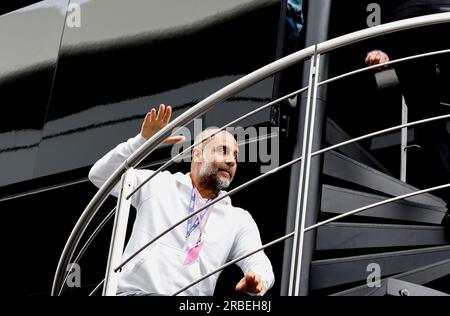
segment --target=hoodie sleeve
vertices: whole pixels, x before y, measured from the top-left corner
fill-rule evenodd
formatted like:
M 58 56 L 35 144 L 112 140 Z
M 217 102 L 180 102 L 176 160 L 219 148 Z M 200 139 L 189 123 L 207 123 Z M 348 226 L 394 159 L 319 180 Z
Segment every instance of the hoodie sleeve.
M 231 253 L 232 260 L 250 252 L 262 246 L 259 230 L 255 222 L 249 213 L 245 211 L 245 215 L 239 226 L 235 239 Z M 274 285 L 274 275 L 272 266 L 270 261 L 264 252 L 265 251 L 260 251 L 238 262 L 237 264 L 246 275 L 250 271 L 261 276 L 266 286 L 266 290 L 268 290 Z
M 118 167 L 142 145 L 146 142 L 145 138 L 139 133 L 139 134 L 118 145 L 95 163 L 90 170 L 88 177 L 91 182 L 96 186 L 100 188 Z M 146 170 L 136 170 L 134 174 L 134 185 L 138 183 L 136 173 L 139 173 L 139 178 L 149 177 L 154 171 Z M 119 193 L 119 184 L 116 185 L 111 192 L 112 195 L 117 197 Z M 132 199 L 132 204 L 136 206 L 138 199 L 139 190 Z

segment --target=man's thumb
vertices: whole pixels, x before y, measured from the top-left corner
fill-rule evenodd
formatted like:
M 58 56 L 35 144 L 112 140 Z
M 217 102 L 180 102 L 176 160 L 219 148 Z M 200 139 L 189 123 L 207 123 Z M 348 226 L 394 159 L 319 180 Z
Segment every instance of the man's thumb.
M 170 144 L 186 140 L 184 136 L 172 136 L 170 137 L 169 137 L 161 143 L 164 144 Z
M 244 290 L 245 282 L 246 281 L 245 276 L 244 278 L 240 280 L 237 284 L 235 288 L 236 291 L 242 291 Z

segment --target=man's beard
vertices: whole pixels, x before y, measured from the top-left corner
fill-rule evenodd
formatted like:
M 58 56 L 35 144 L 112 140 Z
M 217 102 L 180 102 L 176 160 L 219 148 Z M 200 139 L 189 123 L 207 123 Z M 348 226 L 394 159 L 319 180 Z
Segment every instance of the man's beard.
M 231 172 L 228 168 L 224 167 L 225 168 L 217 168 L 212 164 L 203 163 L 200 168 L 199 174 L 203 187 L 219 192 L 221 190 L 228 188 L 231 183 L 232 179 Z M 230 178 L 221 177 L 218 173 L 222 170 L 225 170 L 229 172 Z

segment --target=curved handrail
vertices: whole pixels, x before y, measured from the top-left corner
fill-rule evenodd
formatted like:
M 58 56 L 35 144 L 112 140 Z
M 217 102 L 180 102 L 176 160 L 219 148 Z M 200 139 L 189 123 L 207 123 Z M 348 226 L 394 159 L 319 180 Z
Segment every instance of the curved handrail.
M 98 209 L 106 199 L 110 192 L 120 179 L 122 175 L 128 168 L 136 166 L 148 155 L 153 152 L 160 143 L 171 134 L 171 130 L 179 126 L 184 126 L 197 117 L 203 114 L 224 100 L 260 81 L 313 55 L 327 52 L 331 50 L 377 36 L 418 27 L 450 22 L 450 13 L 438 13 L 394 22 L 344 35 L 313 46 L 308 47 L 278 60 L 259 69 L 237 80 L 206 98 L 174 120 L 158 132 L 144 144 L 116 169 L 114 173 L 108 178 L 90 202 L 80 217 L 69 237 L 59 261 L 53 282 L 51 294 L 56 295 L 63 284 L 65 268 L 70 262 L 81 237 Z
M 284 96 L 270 102 L 246 114 L 231 122 L 226 124 L 210 135 L 197 142 L 195 142 L 180 153 L 175 156 L 168 161 L 164 164 L 132 190 L 126 198 L 127 200 L 133 196 L 139 189 L 153 178 L 160 172 L 164 170 L 179 158 L 189 151 L 193 148 L 210 138 L 213 137 L 223 131 L 228 127 L 232 126 L 241 121 L 265 109 L 282 101 L 302 93 L 302 92 L 306 91 L 308 87 L 303 87 Z
M 450 187 L 450 183 L 441 185 L 405 194 L 378 202 L 350 211 L 344 213 L 321 222 L 315 224 L 305 228 L 305 233 L 309 231 L 317 228 L 326 224 L 364 211 L 379 206 L 390 203 L 410 197 L 423 194 L 442 189 Z M 268 243 L 226 263 L 212 271 L 204 275 L 170 295 L 175 296 L 179 294 L 200 282 L 213 275 L 238 262 L 256 253 L 290 238 L 295 235 L 295 231 L 294 231 L 276 239 Z M 97 285 L 89 295 L 92 296 L 100 287 L 104 283 L 104 279 L 97 284 Z
M 222 127 L 207 138 L 205 138 L 190 146 L 166 162 L 153 173 L 132 191 L 126 198 L 127 199 L 131 198 L 133 194 L 137 192 L 143 185 L 152 179 L 155 175 L 164 170 L 184 154 L 186 153 L 192 148 L 203 142 L 229 127 L 275 104 L 292 97 L 298 95 L 307 90 L 308 86 L 303 88 L 299 89 L 270 102 L 250 112 L 227 124 Z M 98 234 L 115 213 L 116 207 L 114 207 L 102 222 L 97 227 L 84 244 L 68 271 L 71 271 L 75 264 L 77 264 L 82 257 L 84 253 Z M 254 179 L 246 183 L 235 189 L 234 193 L 243 189 L 254 182 L 258 181 L 258 179 Z M 143 249 L 171 230 L 171 228 L 157 237 L 147 245 L 145 245 Z M 69 274 L 68 272 L 62 284 L 64 284 L 67 280 Z M 60 288 L 58 296 L 62 294 L 64 287 Z M 115 269 L 116 273 L 126 262 Z M 188 218 L 197 214 L 198 211 L 188 217 Z M 93 292 L 98 291 L 97 287 Z
M 148 242 L 122 262 L 119 266 L 114 269 L 114 273 L 118 271 L 131 260 L 161 237 L 191 217 L 194 216 L 210 206 L 225 198 L 234 194 L 254 183 L 259 181 L 266 177 L 278 172 L 283 169 L 301 161 L 303 157 L 300 156 L 261 175 L 252 179 L 228 192 L 213 200 L 184 218 L 180 220 L 168 228 Z M 434 117 L 433 117 L 399 125 L 360 136 L 322 149 L 311 153 L 311 156 L 315 156 L 337 148 L 341 147 L 366 139 L 376 136 L 396 131 L 406 127 L 415 126 L 439 120 L 448 119 L 450 118 L 450 114 Z M 305 232 L 338 219 L 361 212 L 368 209 L 399 200 L 448 187 L 450 187 L 450 184 L 447 184 L 409 193 L 371 204 L 337 216 L 316 224 L 312 225 L 305 230 Z M 267 248 L 264 246 L 256 251 L 233 260 L 233 263 L 243 259 L 260 250 Z M 220 267 L 214 272 L 207 275 L 209 276 L 221 270 Z M 202 279 L 195 282 L 191 285 L 194 285 L 204 279 L 202 276 Z M 223 268 L 228 267 L 227 263 Z
M 86 251 L 93 241 L 103 228 L 114 215 L 116 210 L 115 206 L 107 215 L 97 227 L 84 244 L 71 266 L 68 270 L 68 271 L 72 271 L 73 267 L 80 261 Z M 64 285 L 67 281 L 70 274 L 68 273 L 65 278 L 63 283 Z M 62 288 L 59 290 L 58 296 L 59 296 L 63 293 L 64 287 L 60 287 Z
M 175 296 L 181 293 L 187 289 L 216 273 L 221 271 L 230 266 L 256 253 L 276 244 L 289 238 L 294 236 L 295 232 L 291 232 L 291 233 L 285 235 L 266 244 L 241 256 L 230 261 L 201 277 L 195 281 L 180 289 L 171 295 L 171 296 Z
M 303 155 L 260 175 L 223 194 L 181 219 L 171 226 L 156 236 L 137 250 L 126 259 L 117 267 L 113 271 L 117 272 L 130 261 L 140 253 L 163 236 L 192 217 L 225 198 L 231 196 L 236 193 L 252 184 L 273 174 L 278 172 L 283 169 L 297 163 L 303 159 Z M 316 151 L 311 153 L 311 157 L 324 153 L 328 151 L 370 138 L 395 131 L 405 128 L 435 121 L 446 119 L 450 119 L 450 114 L 443 115 L 420 120 L 395 126 L 360 136 Z
M 319 82 L 318 85 L 323 85 L 359 73 L 382 66 L 389 65 L 420 58 L 449 53 L 450 49 L 414 55 L 397 59 L 378 65 L 370 66 L 351 71 Z M 444 115 L 444 117 L 434 117 L 415 122 L 408 123 L 404 125 L 388 128 L 374 133 L 368 134 L 337 144 L 321 149 L 311 154 L 314 156 L 342 146 L 378 135 L 390 132 L 400 128 L 404 128 L 437 120 L 449 117 Z M 250 112 L 227 124 L 222 127 L 210 136 L 211 137 L 223 130 L 263 110 L 272 105 L 299 94 L 305 91 L 309 87 L 305 87 L 270 102 Z M 156 174 L 164 170 L 180 157 L 198 144 L 205 140 L 201 140 L 187 148 L 165 163 L 153 173 L 131 192 L 126 198 L 128 199 L 146 183 L 152 179 Z M 72 266 L 78 262 L 87 248 L 107 221 L 111 218 L 115 210 L 115 207 L 97 228 L 84 245 L 74 261 Z M 173 226 L 162 233 L 143 246 L 143 248 L 136 251 L 136 255 L 172 229 L 178 225 L 174 224 Z M 127 259 L 119 266 L 114 270 L 116 271 L 123 267 L 129 260 Z M 288 164 L 299 162 L 301 157 L 299 159 L 295 159 Z M 131 260 L 134 256 L 133 254 L 129 259 Z M 61 288 L 59 295 L 63 292 Z M 254 183 L 259 179 L 254 179 Z M 247 186 L 250 184 L 243 184 Z
M 346 77 L 385 65 L 389 65 L 420 58 L 449 53 L 449 49 L 420 54 L 397 59 L 378 65 L 370 66 L 351 71 L 319 82 L 318 85 L 328 84 L 329 83 Z M 445 115 L 442 117 L 438 117 L 430 118 L 415 122 L 408 123 L 404 125 L 389 128 L 373 133 L 368 134 L 340 143 L 324 148 L 313 153 L 310 155 L 314 156 L 342 146 L 381 134 L 388 133 L 395 130 L 429 122 L 450 117 Z M 268 103 L 225 125 L 210 136 L 213 136 L 226 128 L 235 124 L 240 121 L 245 119 L 263 110 L 272 105 L 299 94 L 305 91 L 308 87 L 304 87 Z M 152 179 L 154 175 L 160 172 L 172 164 L 178 158 L 203 141 L 195 143 L 168 161 L 159 168 L 146 179 L 128 195 L 127 199 L 129 199 L 134 193 L 138 191 L 140 187 Z M 71 270 L 74 264 L 78 263 L 81 258 L 88 247 L 99 232 L 115 212 L 115 207 L 107 216 L 91 235 L 83 246 L 72 264 Z M 143 250 L 154 242 L 160 237 L 178 225 L 176 224 L 143 246 Z M 126 260 L 114 270 L 117 271 L 130 260 Z M 289 165 L 300 161 L 301 157 L 298 160 L 296 159 L 292 161 Z M 62 293 L 63 287 L 58 291 L 60 296 Z M 136 255 L 141 252 L 140 248 L 136 253 Z M 68 273 L 63 284 L 69 275 Z M 259 179 L 254 179 L 254 183 Z M 129 258 L 132 259 L 134 255 Z M 191 216 L 197 215 L 196 213 Z
M 347 212 L 310 226 L 304 229 L 305 233 L 319 227 L 336 220 L 344 218 L 364 211 L 379 206 L 390 203 L 410 197 L 427 193 L 434 191 L 440 190 L 446 188 L 450 188 L 450 183 L 441 185 L 421 190 L 416 191 L 399 196 L 388 199 L 378 202 Z M 254 254 L 276 244 L 289 238 L 295 236 L 295 231 L 285 235 L 262 246 L 226 263 L 201 277 L 187 285 L 181 289 L 172 294 L 172 296 L 176 296 L 186 290 L 214 274 L 221 271 L 229 266 Z M 102 280 L 98 286 L 100 286 L 103 282 Z
M 358 208 L 330 218 L 307 227 L 304 231 L 306 232 L 314 229 L 329 223 L 364 211 L 373 208 L 404 199 L 414 196 L 423 194 L 447 188 L 450 188 L 450 183 L 432 187 L 425 189 L 412 192 L 384 200 L 371 204 Z
M 440 50 L 426 53 L 418 54 L 406 57 L 396 59 L 386 62 L 357 69 L 322 81 L 318 82 L 318 86 L 324 85 L 341 79 L 373 69 L 377 69 L 406 61 L 414 60 L 420 58 L 433 56 L 443 54 L 450 53 L 450 49 L 443 49 L 445 50 Z

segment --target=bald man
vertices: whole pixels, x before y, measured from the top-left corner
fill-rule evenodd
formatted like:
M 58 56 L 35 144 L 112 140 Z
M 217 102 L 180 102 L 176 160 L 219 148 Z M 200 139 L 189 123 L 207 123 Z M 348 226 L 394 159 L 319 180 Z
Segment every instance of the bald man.
M 121 271 L 118 288 L 118 295 L 169 295 L 217 268 L 227 262 L 254 250 L 262 246 L 258 228 L 250 213 L 231 204 L 231 198 L 227 197 L 196 215 L 164 236 L 129 262 Z M 223 194 L 232 181 L 237 169 L 238 145 L 233 136 L 225 131 L 217 133 L 218 129 L 207 129 L 197 136 L 197 140 L 208 138 L 203 143 L 193 148 L 191 170 L 189 174 L 161 172 L 143 186 L 132 198 L 131 204 L 136 208 L 137 213 L 131 236 L 124 252 L 124 260 L 161 232 L 215 198 Z M 172 111 L 171 107 L 161 104 L 157 112 L 154 108 L 147 113 L 138 135 L 119 145 L 94 164 L 89 174 L 89 179 L 99 188 L 119 165 L 151 137 L 169 123 Z M 236 286 L 236 291 L 262 296 L 275 283 L 271 264 L 265 253 L 261 251 L 237 263 L 245 275 Z M 213 295 L 219 274 L 219 272 L 183 292 L 181 295 Z M 133 180 L 135 187 L 155 172 L 151 170 L 134 170 Z M 165 140 L 165 145 L 183 140 L 183 137 L 175 136 Z M 117 197 L 119 189 L 117 185 L 111 193 Z

